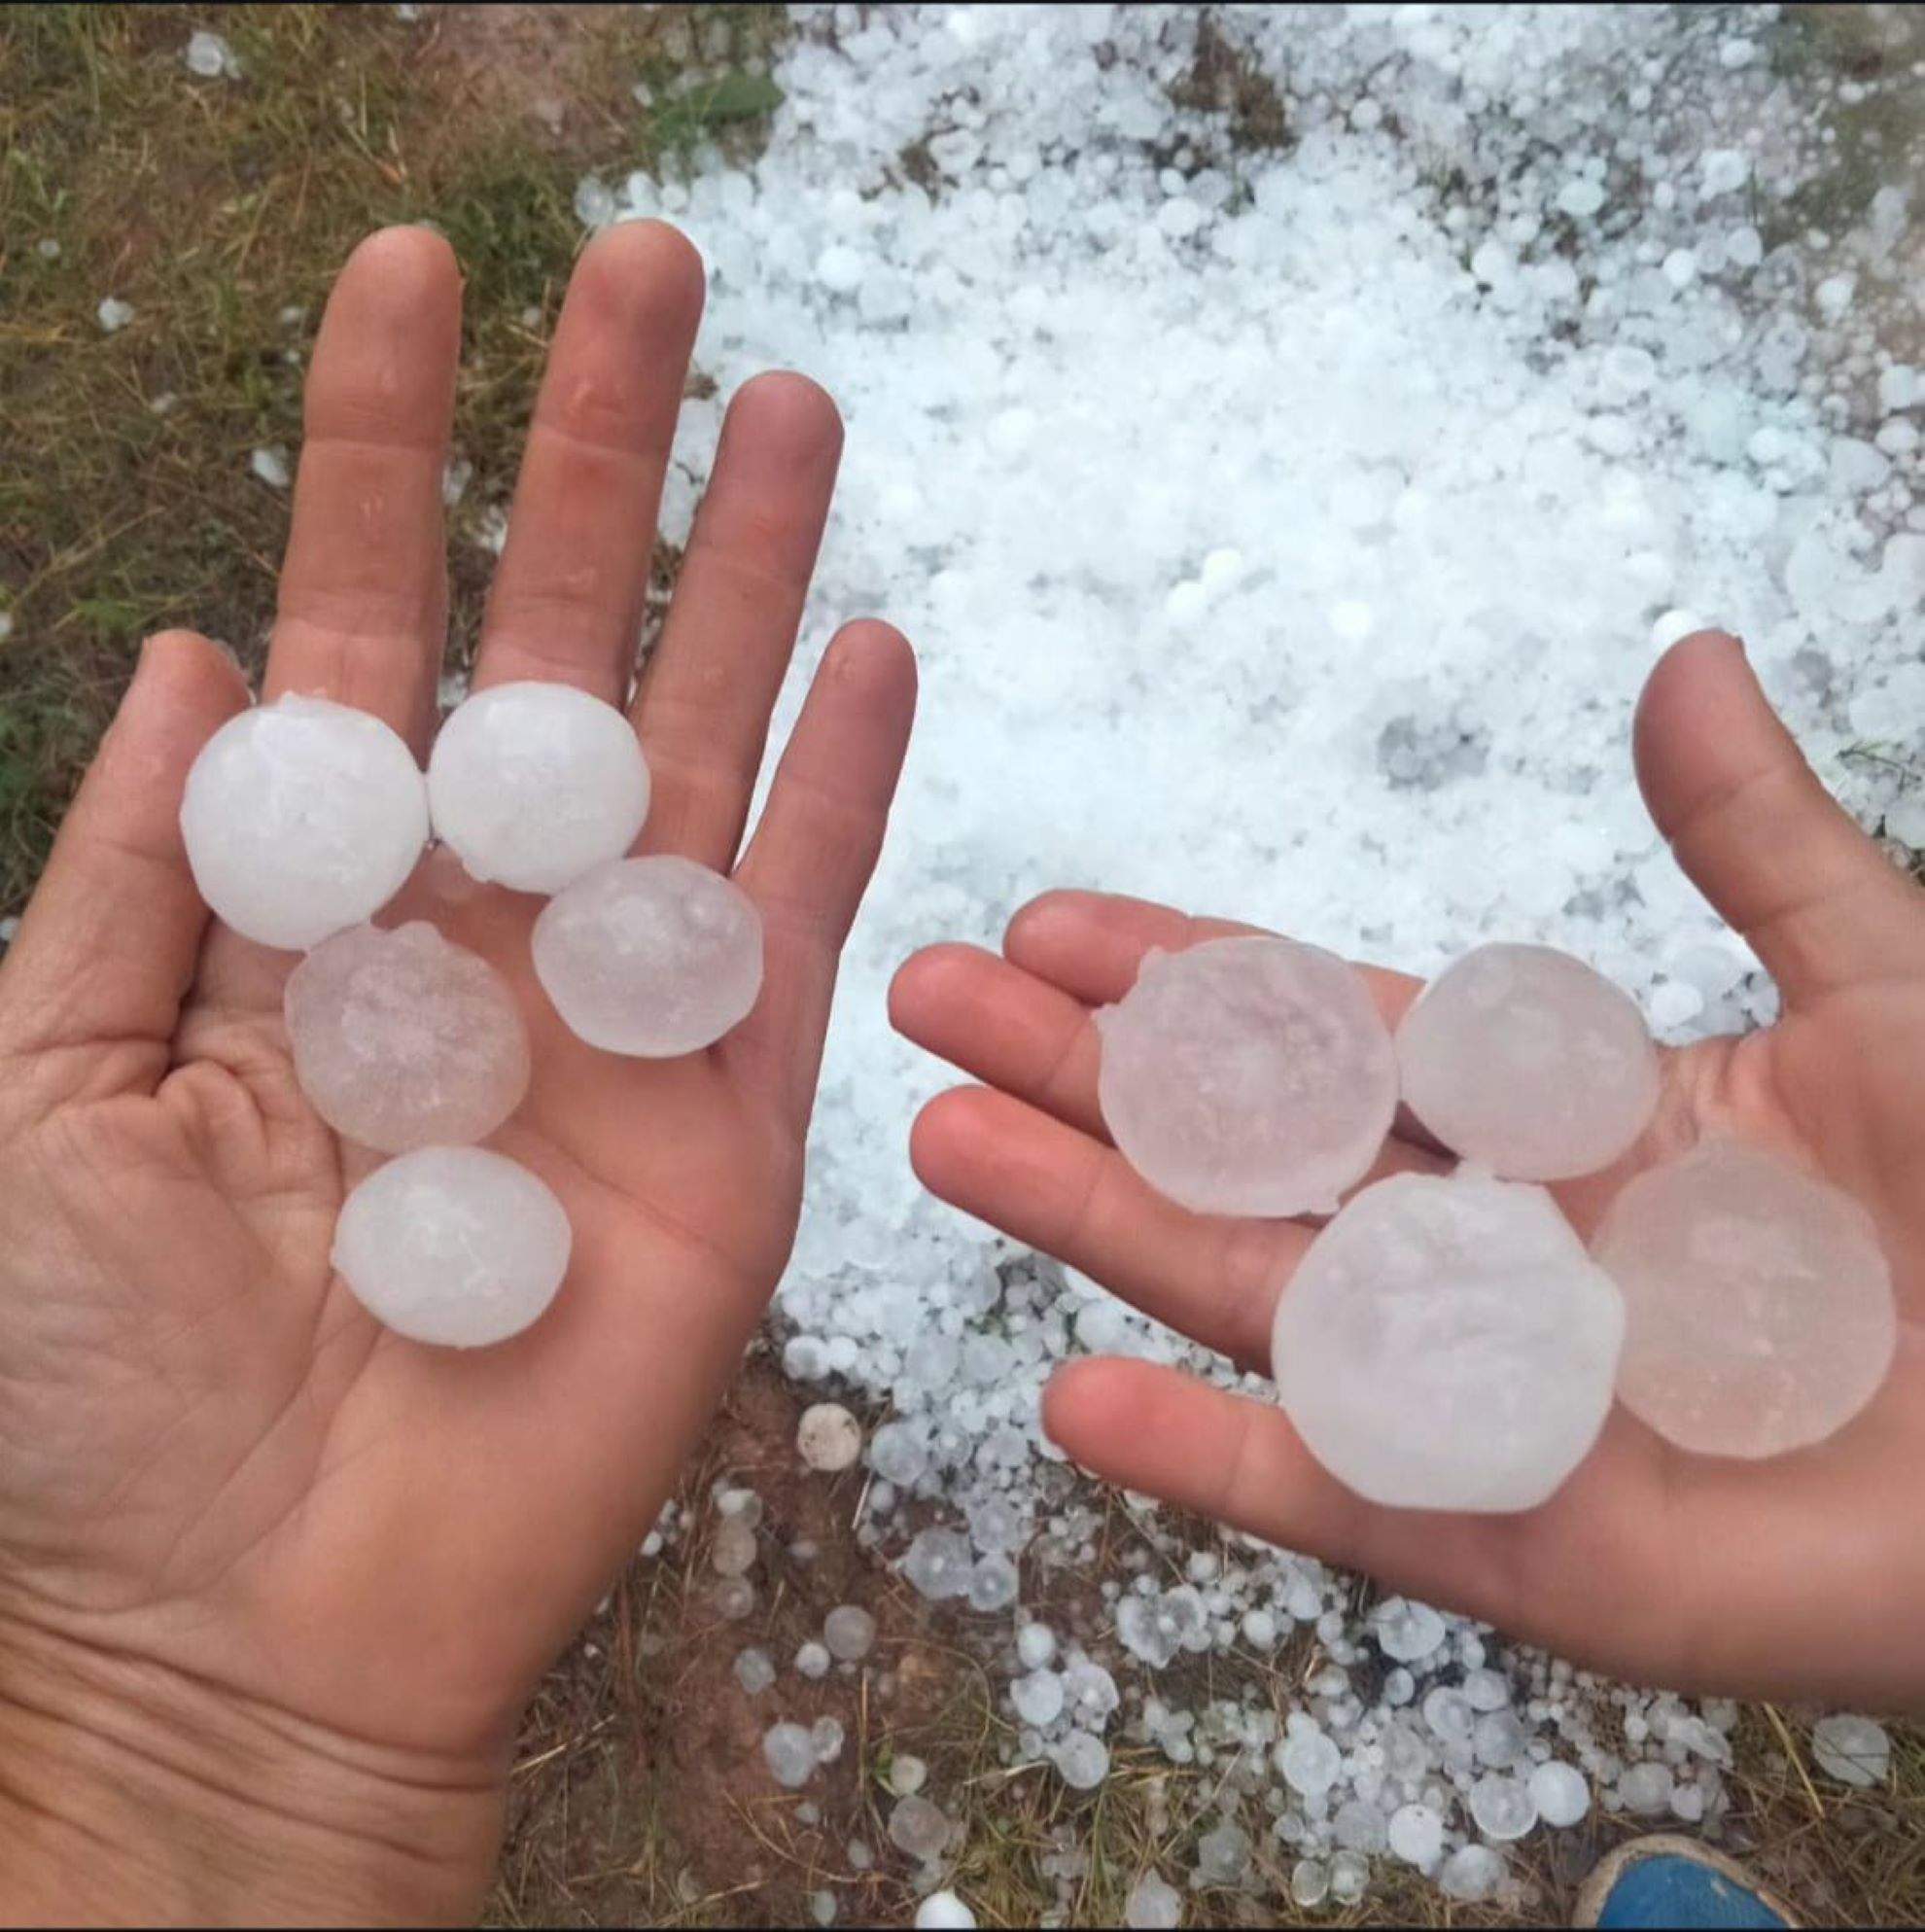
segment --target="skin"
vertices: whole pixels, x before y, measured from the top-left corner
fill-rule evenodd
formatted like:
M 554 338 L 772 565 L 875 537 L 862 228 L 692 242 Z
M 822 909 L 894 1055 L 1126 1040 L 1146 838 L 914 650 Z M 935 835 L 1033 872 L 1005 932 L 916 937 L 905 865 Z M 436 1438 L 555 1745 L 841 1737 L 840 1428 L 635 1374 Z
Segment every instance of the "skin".
M 730 869 L 765 922 L 766 984 L 750 1020 L 711 1050 L 661 1063 L 595 1054 L 565 1031 L 534 984 L 527 938 L 542 900 L 472 883 L 449 859 L 431 858 L 382 922 L 425 915 L 507 973 L 530 1022 L 536 1072 L 525 1106 L 492 1142 L 557 1191 L 575 1227 L 571 1271 L 549 1315 L 517 1339 L 474 1354 L 425 1348 L 380 1329 L 330 1269 L 332 1231 L 346 1190 L 373 1160 L 325 1129 L 294 1084 L 280 1008 L 294 955 L 259 948 L 210 921 L 192 887 L 177 825 L 184 778 L 201 744 L 248 700 L 239 671 L 207 640 L 177 631 L 152 639 L 0 972 L 0 1919 L 472 1918 L 494 1867 L 514 1725 L 533 1685 L 643 1539 L 753 1331 L 791 1247 L 805 1138 L 840 948 L 878 852 L 915 705 L 914 659 L 886 624 L 852 622 L 829 647 L 752 839 L 742 840 L 772 705 L 792 648 L 838 462 L 841 425 L 826 395 L 798 375 L 753 379 L 732 401 L 666 626 L 631 708 L 655 782 L 642 847 Z M 426 755 L 447 626 L 440 485 L 455 387 L 462 285 L 448 246 L 427 229 L 387 229 L 362 244 L 337 280 L 312 359 L 302 454 L 264 690 L 319 692 L 384 717 Z M 640 626 L 658 498 L 704 293 L 699 258 L 672 228 L 636 223 L 595 239 L 578 264 L 540 393 L 474 680 L 558 679 L 622 703 Z
M 1802 1162 L 1848 1191 L 1872 1214 L 1893 1270 L 1902 1328 L 1893 1373 L 1870 1406 L 1826 1443 L 1760 1464 L 1677 1452 L 1619 1406 L 1590 1458 L 1546 1505 L 1522 1515 L 1481 1516 L 1390 1510 L 1362 1502 L 1318 1467 L 1278 1408 L 1144 1362 L 1091 1358 L 1061 1368 L 1046 1390 L 1044 1426 L 1072 1458 L 1102 1477 L 1340 1564 L 1618 1674 L 1698 1692 L 1821 1698 L 1890 1710 L 1925 1707 L 1925 1538 L 1918 1533 L 1916 1489 L 1925 1466 L 1925 898 L 1827 794 L 1764 697 L 1735 640 L 1704 632 L 1676 644 L 1651 673 L 1637 712 L 1633 752 L 1645 802 L 1686 873 L 1770 969 L 1783 998 L 1776 1025 L 1665 1054 L 1659 1114 L 1641 1142 L 1609 1171 L 1552 1190 L 1582 1235 L 1634 1174 L 1714 1133 L 1735 1136 Z M 1055 892 L 1018 912 L 998 954 L 958 944 L 929 947 L 903 966 L 891 992 L 894 1025 L 980 1083 L 938 1095 L 916 1121 L 911 1151 L 918 1175 L 938 1196 L 1094 1278 L 1144 1312 L 1249 1370 L 1267 1370 L 1273 1311 L 1314 1233 L 1312 1224 L 1198 1217 L 1161 1197 L 1110 1146 L 1096 1101 L 1099 1047 L 1091 1012 L 1127 992 L 1147 948 L 1174 949 L 1250 928 L 1093 892 Z M 1404 1116 L 1375 1172 L 1446 1172 L 1451 1162 Z M 1382 1013 L 1393 1026 L 1420 987 L 1405 974 L 1366 967 Z

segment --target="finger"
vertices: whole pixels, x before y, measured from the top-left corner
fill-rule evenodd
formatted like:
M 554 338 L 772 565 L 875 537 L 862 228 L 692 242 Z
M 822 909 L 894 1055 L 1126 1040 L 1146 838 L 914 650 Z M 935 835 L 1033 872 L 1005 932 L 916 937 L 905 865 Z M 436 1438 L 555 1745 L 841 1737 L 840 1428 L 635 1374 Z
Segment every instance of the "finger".
M 759 770 L 771 710 L 791 652 L 831 494 L 842 442 L 841 422 L 827 394 L 800 375 L 777 373 L 756 377 L 737 395 L 724 421 L 712 480 L 694 523 L 662 637 L 636 696 L 634 713 L 654 784 L 643 850 L 674 852 L 723 870 L 733 861 Z
M 9 1056 L 64 1053 L 73 1063 L 59 1074 L 63 1090 L 150 1088 L 166 1070 L 169 1046 L 208 916 L 192 879 L 178 823 L 187 772 L 207 738 L 249 701 L 241 673 L 220 650 L 192 632 L 165 632 L 149 639 L 126 694 L 73 804 L 0 975 L 0 1051 Z
M 677 230 L 659 222 L 635 222 L 608 228 L 586 248 L 571 278 L 521 465 L 503 557 L 492 588 L 475 663 L 474 685 L 540 678 L 574 684 L 614 704 L 624 703 L 640 633 L 658 508 L 704 295 L 701 258 Z
M 425 228 L 391 228 L 371 235 L 356 249 L 334 284 L 320 330 L 306 386 L 303 440 L 264 689 L 269 698 L 289 690 L 326 695 L 385 719 L 423 751 L 429 731 L 447 623 L 441 494 L 459 349 L 461 284 L 448 243 Z
M 1209 939 L 1264 933 L 1264 929 L 1227 920 L 1192 916 L 1144 899 L 1083 891 L 1055 891 L 1042 895 L 1016 912 L 1005 933 L 1003 953 L 1014 964 L 1092 1006 L 1117 1001 L 1134 986 L 1144 954 L 1151 949 L 1177 951 Z M 1358 964 L 1387 1026 L 1394 1028 L 1422 986 L 1421 980 L 1374 966 Z
M 1096 1096 L 1101 1043 L 1088 1007 L 1067 994 L 982 948 L 953 943 L 928 947 L 903 964 L 891 983 L 889 1015 L 897 1032 L 979 1081 L 1023 1101 L 1099 1142 L 1109 1140 Z
M 827 650 L 774 778 L 762 816 L 735 877 L 760 910 L 765 933 L 764 986 L 756 1008 L 728 1044 L 747 1063 L 759 1065 L 797 1123 L 805 1121 L 812 1101 L 841 950 L 879 856 L 913 720 L 917 687 L 915 656 L 901 635 L 881 621 L 858 621 L 842 630 Z
M 1764 695 L 1736 639 L 1701 631 L 1675 644 L 1654 669 L 1641 694 L 1634 728 L 1634 760 L 1647 806 L 1685 871 L 1715 908 L 1750 942 L 1791 1003 L 1879 975 L 1917 971 L 1925 931 L 1925 896 L 1900 874 L 1822 786 Z
M 1266 1367 L 1275 1302 L 1316 1232 L 1312 1222 L 1195 1214 L 1154 1189 L 1113 1149 L 1009 1096 L 979 1087 L 940 1094 L 924 1108 L 911 1131 L 911 1163 L 919 1178 L 936 1196 L 1094 1278 L 1150 1317 L 1248 1367 Z M 1395 1172 L 1435 1172 L 1447 1163 L 1394 1141 L 1360 1185 Z

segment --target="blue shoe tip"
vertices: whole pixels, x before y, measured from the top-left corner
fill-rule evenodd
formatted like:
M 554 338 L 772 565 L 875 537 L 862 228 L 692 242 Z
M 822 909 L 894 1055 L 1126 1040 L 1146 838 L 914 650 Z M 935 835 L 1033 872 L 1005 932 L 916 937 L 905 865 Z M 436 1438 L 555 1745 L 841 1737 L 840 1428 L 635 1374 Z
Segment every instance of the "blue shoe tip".
M 1707 1866 L 1676 1853 L 1659 1853 L 1631 1862 L 1612 1887 L 1596 1919 L 1599 1928 L 1783 1928 L 1786 1922 L 1757 1896 Z

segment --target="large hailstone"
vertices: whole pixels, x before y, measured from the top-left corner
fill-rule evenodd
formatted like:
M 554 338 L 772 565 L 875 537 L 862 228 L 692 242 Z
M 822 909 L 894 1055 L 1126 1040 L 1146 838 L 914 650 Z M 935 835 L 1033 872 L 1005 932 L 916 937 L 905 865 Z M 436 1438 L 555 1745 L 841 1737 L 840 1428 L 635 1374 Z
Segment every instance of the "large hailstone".
M 605 1051 L 652 1058 L 679 1056 L 712 1044 L 747 1016 L 757 999 L 762 975 L 762 930 L 757 908 L 732 881 L 687 859 L 664 855 L 617 861 L 598 868 L 558 894 L 539 915 L 531 949 L 537 974 L 564 1022 L 584 1041 Z
M 1593 1237 L 1593 1254 L 1623 1289 L 1628 1321 L 1617 1390 L 1628 1408 L 1667 1440 L 1697 1453 L 1758 1458 L 1819 1442 L 1845 1424 L 1872 1399 L 1889 1369 L 1896 1346 L 1897 1320 L 1890 1270 L 1870 1216 L 1850 1196 L 1772 1154 L 1728 1140 L 1714 1140 L 1638 1176 L 1620 1192 Z
M 1592 1446 L 1608 1411 L 1624 1326 L 1623 1300 L 1544 1190 L 1463 1169 L 1450 1178 L 1399 1174 L 1360 1191 L 1318 1235 L 1280 1297 L 1273 1333 L 1273 1372 L 1282 1405 L 1309 1448 L 1333 1475 L 1370 1501 L 1399 1507 L 1497 1512 L 1530 1509 L 1548 1498 Z
M 1268 1216 L 1328 1212 L 1375 1161 L 1390 1126 L 1396 1104 L 1396 1065 L 1390 1037 L 1360 974 L 1345 961 L 1315 946 L 1268 935 L 1211 940 L 1173 954 L 1150 950 L 1125 999 L 1096 1015 L 1102 1037 L 1099 1097 L 1104 1123 L 1130 1164 L 1163 1193 L 1195 1212 Z
M 479 956 L 443 938 L 431 924 L 417 920 L 391 931 L 364 924 L 334 935 L 313 950 L 287 980 L 284 1006 L 297 1078 L 320 1116 L 339 1134 L 387 1153 L 432 1144 L 463 1144 L 482 1140 L 503 1123 L 520 1103 L 530 1080 L 530 1048 L 520 1012 L 506 980 Z
M 417 1341 L 461 1349 L 501 1342 L 528 1327 L 548 1307 L 567 1271 L 573 1236 L 567 1214 L 552 1191 L 532 1173 L 505 1156 L 476 1147 L 429 1146 L 402 1155 L 369 1175 L 349 1195 L 336 1225 L 332 1262 L 366 1308 L 389 1328 Z
M 210 738 L 189 771 L 181 812 L 181 831 L 198 891 L 217 916 L 243 936 L 269 946 L 298 951 L 371 917 L 406 882 L 428 838 L 429 819 L 424 778 L 406 745 L 389 726 L 371 715 L 321 698 L 291 695 L 235 716 Z
M 1475 948 L 1432 981 L 1407 1013 L 1395 1036 L 1404 1101 L 1426 1127 L 1457 1154 L 1511 1178 L 1549 1181 L 1592 1173 L 1609 1165 L 1634 1142 L 1651 1118 L 1659 1097 L 1658 1055 L 1635 1001 L 1581 961 L 1552 947 L 1498 942 Z
M 553 894 L 592 869 L 625 854 L 644 825 L 651 792 L 648 769 L 633 728 L 619 710 L 575 685 L 534 681 L 492 685 L 470 696 L 444 720 L 432 751 L 427 781 L 434 826 L 474 878 L 530 893 Z

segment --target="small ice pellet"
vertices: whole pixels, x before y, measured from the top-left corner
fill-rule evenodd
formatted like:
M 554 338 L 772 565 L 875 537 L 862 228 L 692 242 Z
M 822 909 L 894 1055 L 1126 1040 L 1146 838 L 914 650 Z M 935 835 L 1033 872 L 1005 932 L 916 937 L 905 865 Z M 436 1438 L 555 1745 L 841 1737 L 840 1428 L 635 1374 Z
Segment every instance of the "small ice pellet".
M 606 863 L 552 897 L 533 927 L 532 950 L 536 973 L 564 1022 L 585 1042 L 606 1051 L 649 1058 L 668 1058 L 695 1051 L 718 1040 L 749 1014 L 760 991 L 763 958 L 761 917 L 745 893 L 723 876 L 682 857 L 662 855 Z
M 389 931 L 364 924 L 328 937 L 294 969 L 284 991 L 284 1012 L 298 1082 L 324 1121 L 341 1135 L 383 1152 L 400 1152 L 430 1144 L 468 1144 L 485 1139 L 511 1114 L 526 1093 L 530 1075 L 530 1048 L 520 1011 L 505 979 L 480 956 L 449 941 L 425 921 L 414 921 Z
M 1606 1167 L 1635 1142 L 1656 1110 L 1660 1077 L 1657 1052 L 1635 1001 L 1582 962 L 1552 947 L 1502 943 L 1477 947 L 1433 980 L 1405 1015 L 1395 1037 L 1403 1099 L 1425 1127 L 1453 1151 L 1510 1179 L 1552 1180 L 1592 1173 Z
M 1366 1173 L 1385 1141 L 1397 1101 L 1396 1065 L 1390 1038 L 1360 973 L 1334 954 L 1284 937 L 1257 936 L 1211 940 L 1176 953 L 1150 950 L 1125 999 L 1096 1015 L 1102 1037 L 1098 1094 L 1103 1120 L 1129 1163 L 1163 1193 L 1195 1212 L 1275 1217 L 1334 1209 L 1339 1194 Z
M 838 1472 L 854 1465 L 860 1456 L 862 1441 L 861 1427 L 850 1411 L 838 1403 L 821 1403 L 806 1409 L 798 1422 L 797 1449 L 803 1462 L 812 1469 L 829 1473 Z
M 1695 1453 L 1752 1458 L 1774 1456 L 1821 1441 L 1842 1427 L 1872 1399 L 1890 1368 L 1898 1338 L 1891 1272 L 1871 1217 L 1849 1195 L 1771 1153 L 1722 1138 L 1646 1171 L 1620 1191 L 1593 1236 L 1593 1254 L 1622 1289 L 1628 1313 L 1617 1392 L 1631 1411 L 1667 1440 Z
M 436 740 L 428 767 L 429 799 L 436 834 L 453 848 L 473 878 L 529 893 L 551 894 L 626 853 L 646 820 L 650 794 L 649 771 L 634 729 L 620 710 L 578 686 L 525 680 L 491 686 L 472 694 L 446 718 Z
M 347 1198 L 335 1229 L 332 1262 L 360 1301 L 387 1327 L 417 1341 L 458 1348 L 485 1346 L 508 1339 L 529 1326 L 548 1308 L 567 1271 L 573 1236 L 566 1212 L 551 1190 L 531 1172 L 501 1154 L 475 1147 L 429 1146 L 400 1156 L 372 1172 Z
M 1545 1191 L 1464 1169 L 1449 1178 L 1405 1173 L 1360 1191 L 1315 1238 L 1280 1296 L 1273 1331 L 1273 1372 L 1280 1402 L 1310 1450 L 1338 1480 L 1370 1500 L 1395 1507 L 1501 1512 L 1528 1509 L 1546 1500 L 1591 1449 L 1608 1413 L 1625 1322 L 1623 1300 Z
M 403 740 L 378 718 L 329 700 L 292 694 L 233 717 L 207 741 L 189 771 L 181 812 L 182 834 L 196 887 L 215 914 L 241 935 L 267 946 L 299 951 L 374 915 L 407 881 L 429 835 L 427 792 L 421 772 Z

